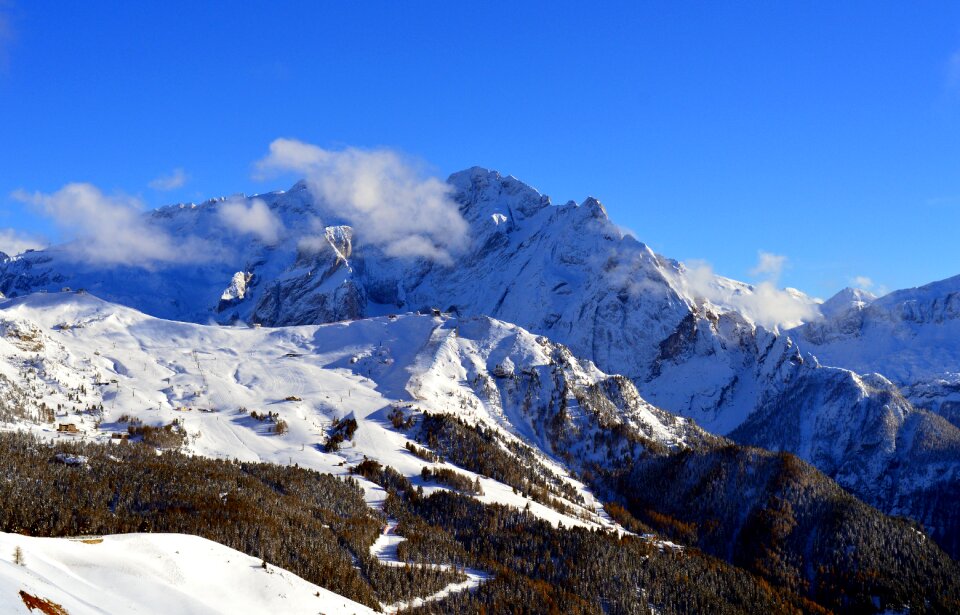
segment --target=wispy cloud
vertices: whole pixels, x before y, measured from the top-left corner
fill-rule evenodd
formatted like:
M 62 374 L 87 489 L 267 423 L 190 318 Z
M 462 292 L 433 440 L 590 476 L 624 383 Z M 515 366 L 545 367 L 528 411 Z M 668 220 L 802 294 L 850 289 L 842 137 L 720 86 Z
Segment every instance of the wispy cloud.
M 318 200 L 324 216 L 351 224 L 360 240 L 381 247 L 387 255 L 398 257 L 419 257 L 450 264 L 453 256 L 467 243 L 467 224 L 460 215 L 456 204 L 450 197 L 451 187 L 437 178 L 425 177 L 417 166 L 396 152 L 388 149 L 366 150 L 351 148 L 334 151 L 292 139 L 277 139 L 270 144 L 269 154 L 255 164 L 257 177 L 264 178 L 280 172 L 295 172 L 304 177 L 310 190 Z
M 16 256 L 30 249 L 40 249 L 46 246 L 46 242 L 36 237 L 24 234 L 14 229 L 0 229 L 0 251 L 10 256 Z
M 856 276 L 850 280 L 852 285 L 856 288 L 864 290 L 869 290 L 875 285 L 872 279 L 866 276 Z
M 85 183 L 71 183 L 53 193 L 17 191 L 12 194 L 13 199 L 34 205 L 75 240 L 63 247 L 82 262 L 103 265 L 130 265 L 148 267 L 166 263 L 186 263 L 213 256 L 211 250 L 194 237 L 173 237 L 152 223 L 143 215 L 144 205 L 139 199 L 121 195 L 107 196 L 93 185 Z
M 797 292 L 778 288 L 776 284 L 786 262 L 786 257 L 760 251 L 758 258 L 758 264 L 750 271 L 754 275 L 768 276 L 767 280 L 748 286 L 716 275 L 711 265 L 704 261 L 690 261 L 683 263 L 677 282 L 691 297 L 704 299 L 717 306 L 738 311 L 759 325 L 772 330 L 785 327 L 791 327 L 820 317 L 815 301 Z
M 774 282 L 778 280 L 787 262 L 787 256 L 779 255 L 761 250 L 758 253 L 758 259 L 756 265 L 751 269 L 749 273 L 754 276 L 761 277 Z
M 275 244 L 284 230 L 284 225 L 280 219 L 262 199 L 253 199 L 249 201 L 241 199 L 234 199 L 218 205 L 218 215 L 222 224 L 228 228 L 243 234 L 254 235 L 267 244 Z
M 148 186 L 152 189 L 160 191 L 170 191 L 181 187 L 185 185 L 189 177 L 183 168 L 176 168 L 169 174 L 160 176 L 149 182 Z
M 850 279 L 850 285 L 855 288 L 867 291 L 876 296 L 881 297 L 889 293 L 890 291 L 889 287 L 884 284 L 879 284 L 869 277 L 865 276 L 856 276 Z
M 710 263 L 700 260 L 689 260 L 676 266 L 662 269 L 676 293 L 697 305 L 707 302 L 722 311 L 736 311 L 758 325 L 770 330 L 788 328 L 820 318 L 817 301 L 795 290 L 778 288 L 775 282 L 768 280 L 752 285 L 717 275 Z M 641 296 L 649 292 L 662 293 L 661 281 L 644 273 L 650 268 L 649 259 L 657 257 L 647 247 L 640 251 L 629 245 L 626 251 L 616 249 L 606 254 L 593 256 L 593 263 L 603 268 L 605 278 L 610 284 L 624 289 L 633 296 Z M 782 266 L 786 261 L 759 258 L 758 267 L 763 266 L 765 273 L 777 273 L 778 269 L 770 265 L 778 263 Z

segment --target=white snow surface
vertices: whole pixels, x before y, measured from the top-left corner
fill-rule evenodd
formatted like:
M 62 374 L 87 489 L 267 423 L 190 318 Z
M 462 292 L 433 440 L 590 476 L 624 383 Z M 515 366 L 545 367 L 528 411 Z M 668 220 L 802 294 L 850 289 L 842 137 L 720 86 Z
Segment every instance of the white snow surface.
M 60 605 L 70 615 L 130 613 L 166 615 L 170 613 L 204 615 L 241 613 L 372 614 L 373 610 L 306 581 L 290 572 L 272 565 L 263 568 L 260 560 L 203 538 L 179 534 L 128 534 L 78 539 L 29 537 L 13 534 L 0 533 L 0 613 L 30 614 L 20 592 Z M 23 565 L 14 564 L 13 552 L 20 547 Z
M 613 527 L 597 499 L 554 458 L 550 441 L 536 428 L 538 417 L 517 407 L 520 402 L 498 393 L 491 373 L 510 365 L 518 371 L 547 368 L 558 348 L 514 326 L 487 318 L 461 319 L 405 315 L 323 325 L 271 328 L 209 326 L 161 320 L 83 293 L 40 293 L 0 303 L 0 385 L 26 409 L 27 416 L 7 423 L 3 429 L 29 429 L 47 439 L 78 438 L 109 442 L 112 434 L 126 432 L 130 417 L 158 427 L 178 420 L 187 434 L 185 451 L 209 457 L 294 464 L 341 476 L 366 456 L 393 467 L 429 492 L 443 487 L 420 478 L 422 468 L 431 464 L 404 450 L 409 437 L 392 427 L 388 414 L 397 407 L 409 415 L 421 410 L 452 413 L 471 423 L 481 423 L 512 439 L 520 439 L 534 446 L 543 468 L 570 485 L 584 498 L 584 503 L 564 502 L 578 512 L 566 515 L 514 492 L 513 488 L 463 469 L 457 471 L 480 480 L 484 493 L 478 499 L 524 507 L 554 524 Z M 681 446 L 691 428 L 683 421 L 647 405 L 637 395 L 622 418 L 669 447 Z M 356 418 L 359 426 L 354 437 L 334 453 L 323 452 L 323 444 L 334 419 Z M 577 361 L 568 355 L 563 367 L 570 382 L 587 385 L 609 378 L 589 363 Z M 273 434 L 274 421 L 253 419 L 249 412 L 272 413 L 289 426 L 284 435 Z M 361 480 L 371 505 L 380 505 L 386 493 L 374 484 Z M 37 421 L 41 406 L 55 409 L 55 424 Z M 57 425 L 74 424 L 80 433 L 57 433 Z

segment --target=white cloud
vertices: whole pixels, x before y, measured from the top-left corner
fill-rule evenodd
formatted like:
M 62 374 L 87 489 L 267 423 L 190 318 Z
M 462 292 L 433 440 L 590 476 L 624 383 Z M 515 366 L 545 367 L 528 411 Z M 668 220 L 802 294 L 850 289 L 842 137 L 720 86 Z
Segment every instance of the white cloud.
M 152 189 L 160 191 L 170 191 L 181 187 L 185 185 L 189 178 L 183 168 L 175 168 L 170 174 L 161 176 L 149 182 L 148 186 Z
M 691 261 L 684 263 L 677 281 L 691 297 L 704 299 L 717 306 L 738 311 L 759 325 L 772 330 L 784 327 L 792 327 L 819 317 L 816 301 L 800 293 L 777 288 L 773 279 L 750 286 L 717 276 L 709 264 L 702 261 Z M 765 259 L 762 252 L 760 261 L 755 269 L 776 278 L 786 259 L 775 255 Z
M 450 197 L 451 188 L 439 179 L 423 176 L 419 169 L 396 152 L 384 149 L 366 150 L 352 148 L 336 151 L 328 150 L 292 139 L 277 139 L 270 144 L 269 154 L 256 163 L 257 176 L 266 177 L 278 172 L 294 172 L 302 175 L 325 215 L 353 226 L 358 237 L 364 242 L 380 246 L 387 255 L 398 257 L 421 257 L 444 263 L 452 263 L 452 256 L 466 245 L 468 226 L 459 213 L 457 205 Z
M 193 237 L 174 238 L 150 223 L 143 215 L 143 204 L 133 197 L 104 195 L 96 186 L 85 183 L 72 183 L 51 194 L 31 193 L 21 190 L 14 192 L 13 198 L 37 207 L 75 240 L 63 247 L 80 260 L 90 263 L 106 265 L 132 265 L 148 267 L 162 263 L 183 263 L 198 260 L 205 250 L 200 241 Z
M 789 328 L 821 317 L 817 300 L 793 289 L 779 289 L 771 279 L 752 285 L 717 275 L 707 261 L 691 260 L 679 264 L 678 269 L 668 265 L 661 269 L 677 292 L 698 306 L 705 301 L 721 311 L 737 311 L 754 323 L 769 330 Z M 662 292 L 662 283 L 658 277 L 649 275 L 650 260 L 658 258 L 648 247 L 641 250 L 622 251 L 615 249 L 604 255 L 595 255 L 593 263 L 604 271 L 604 278 L 614 287 L 622 287 L 634 296 Z
M 323 251 L 329 244 L 325 236 L 325 226 L 321 220 L 312 216 L 308 221 L 308 232 L 299 238 L 297 246 L 299 251 L 312 254 Z
M 232 199 L 218 206 L 218 215 L 222 223 L 229 228 L 240 233 L 254 235 L 267 244 L 275 244 L 284 230 L 284 225 L 280 219 L 263 200 L 255 198 L 249 201 L 249 207 L 244 199 Z
M 750 275 L 763 277 L 773 281 L 778 280 L 787 261 L 787 256 L 779 255 L 761 250 L 758 253 L 758 259 L 757 263 L 750 271 Z
M 14 229 L 0 229 L 0 251 L 10 256 L 15 256 L 31 249 L 37 250 L 45 247 L 46 243 L 40 239 L 35 237 L 23 234 Z
M 855 276 L 851 281 L 854 287 L 859 289 L 868 290 L 875 285 L 871 278 L 864 276 Z

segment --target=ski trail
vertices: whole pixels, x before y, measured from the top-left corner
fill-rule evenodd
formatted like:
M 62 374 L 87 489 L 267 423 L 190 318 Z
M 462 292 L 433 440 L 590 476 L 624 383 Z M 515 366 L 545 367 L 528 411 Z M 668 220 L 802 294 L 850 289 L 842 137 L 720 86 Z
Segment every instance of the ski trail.
M 395 533 L 397 525 L 396 520 L 389 520 L 383 531 L 374 543 L 370 548 L 370 554 L 379 560 L 381 564 L 389 566 L 403 566 L 407 564 L 399 560 L 397 550 L 399 543 L 406 539 Z
M 493 578 L 491 574 L 475 569 L 467 569 L 462 570 L 467 577 L 464 581 L 451 583 L 440 590 L 428 596 L 415 598 L 408 601 L 400 601 L 389 605 L 381 603 L 381 608 L 384 613 L 396 613 L 405 609 L 416 608 L 428 603 L 440 600 L 457 593 L 475 589 L 485 582 Z M 406 539 L 396 533 L 397 521 L 390 518 L 381 534 L 370 548 L 370 554 L 376 558 L 382 565 L 399 567 L 406 566 L 439 570 L 452 570 L 454 566 L 448 565 L 426 564 L 418 564 L 401 561 L 398 557 L 397 552 L 398 545 Z
M 456 593 L 473 590 L 480 586 L 482 583 L 492 579 L 492 575 L 475 569 L 467 569 L 463 571 L 468 577 L 466 581 L 452 583 L 435 593 L 423 598 L 416 598 L 409 601 L 403 601 L 395 603 L 391 605 L 380 605 L 385 613 L 396 613 L 402 610 L 419 607 L 430 602 L 438 601 Z

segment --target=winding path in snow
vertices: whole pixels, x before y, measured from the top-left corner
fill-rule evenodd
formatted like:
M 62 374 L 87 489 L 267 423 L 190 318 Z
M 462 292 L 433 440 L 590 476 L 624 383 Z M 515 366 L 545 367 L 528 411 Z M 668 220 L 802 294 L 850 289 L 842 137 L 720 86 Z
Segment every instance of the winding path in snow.
M 485 582 L 493 578 L 491 574 L 477 569 L 469 569 L 462 570 L 467 577 L 464 581 L 451 583 L 434 594 L 388 605 L 380 603 L 384 613 L 396 613 L 402 610 L 419 607 L 427 603 L 437 601 L 456 593 L 475 589 Z M 409 566 L 445 570 L 452 570 L 452 565 L 426 564 L 418 564 L 401 561 L 397 556 L 397 546 L 406 539 L 396 533 L 397 522 L 391 519 L 375 542 L 370 548 L 370 553 L 384 565 L 398 567 Z

